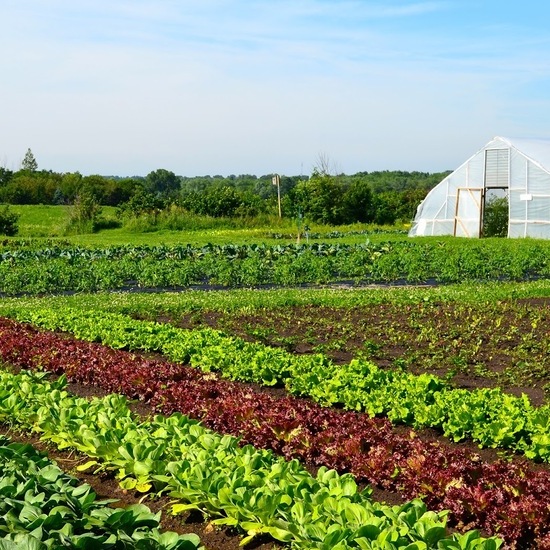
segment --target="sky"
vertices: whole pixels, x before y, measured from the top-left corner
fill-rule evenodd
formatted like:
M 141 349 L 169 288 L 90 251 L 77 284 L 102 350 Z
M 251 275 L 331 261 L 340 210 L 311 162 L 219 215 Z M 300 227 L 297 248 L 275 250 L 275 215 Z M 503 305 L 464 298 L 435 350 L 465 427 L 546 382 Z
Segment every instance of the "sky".
M 550 3 L 537 0 L 510 2 L 487 0 L 341 0 L 1 0 L 0 9 L 0 166 L 17 171 L 29 147 L 41 169 L 90 175 L 143 176 L 160 167 L 183 176 L 247 174 L 309 175 L 322 162 L 334 173 L 354 174 L 361 171 L 396 170 L 435 172 L 455 169 L 495 136 L 550 138 Z

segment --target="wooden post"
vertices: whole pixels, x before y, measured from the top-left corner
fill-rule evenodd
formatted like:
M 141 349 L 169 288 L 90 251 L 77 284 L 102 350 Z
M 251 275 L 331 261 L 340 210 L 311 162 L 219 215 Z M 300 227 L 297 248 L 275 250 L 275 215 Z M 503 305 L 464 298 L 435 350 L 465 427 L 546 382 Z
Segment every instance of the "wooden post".
M 278 206 L 278 210 L 279 218 L 282 218 L 281 202 L 280 187 L 280 177 L 278 174 L 272 177 L 272 183 L 277 186 Z

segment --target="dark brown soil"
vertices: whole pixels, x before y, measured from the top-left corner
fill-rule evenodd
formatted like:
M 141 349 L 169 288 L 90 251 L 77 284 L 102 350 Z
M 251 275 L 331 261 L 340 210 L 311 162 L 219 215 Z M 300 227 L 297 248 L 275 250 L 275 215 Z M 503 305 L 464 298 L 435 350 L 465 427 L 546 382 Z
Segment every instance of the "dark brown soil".
M 61 450 L 40 440 L 39 435 L 22 433 L 0 426 L 0 433 L 7 436 L 13 441 L 29 443 L 44 452 L 64 470 L 92 487 L 101 499 L 118 499 L 114 506 L 123 507 L 140 502 L 145 503 L 154 513 L 161 511 L 161 528 L 179 533 L 194 533 L 198 535 L 207 550 L 238 550 L 242 534 L 235 529 L 216 526 L 200 513 L 195 511 L 177 516 L 172 516 L 169 509 L 170 501 L 168 497 L 157 499 L 144 498 L 142 494 L 122 489 L 113 475 L 103 472 L 96 475 L 93 471 L 81 472 L 75 468 L 90 459 L 73 451 Z M 502 458 L 502 453 L 493 449 L 480 449 L 472 442 L 463 442 L 457 445 L 478 455 L 484 461 L 494 461 Z M 372 499 L 392 505 L 401 504 L 405 501 L 400 494 L 372 486 Z M 101 397 L 108 393 L 96 387 L 71 383 L 67 388 L 71 393 L 85 397 Z M 273 550 L 286 547 L 269 537 L 259 537 L 246 546 L 247 549 Z M 442 445 L 454 445 L 434 430 L 415 431 L 416 436 L 426 441 L 437 441 Z M 133 412 L 145 418 L 155 414 L 147 405 L 137 402 L 130 402 Z M 278 394 L 284 390 L 254 386 L 255 391 L 265 391 Z M 411 429 L 404 426 L 397 426 L 393 429 L 400 434 L 408 434 Z M 550 468 L 548 465 L 532 464 L 533 469 Z M 517 460 L 524 462 L 524 458 L 518 456 Z M 316 469 L 309 468 L 313 475 Z

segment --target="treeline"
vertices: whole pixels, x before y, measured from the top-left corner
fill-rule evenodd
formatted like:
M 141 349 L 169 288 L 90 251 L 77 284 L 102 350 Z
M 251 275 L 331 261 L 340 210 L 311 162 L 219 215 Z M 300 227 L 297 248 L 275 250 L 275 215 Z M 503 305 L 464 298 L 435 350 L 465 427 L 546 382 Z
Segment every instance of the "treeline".
M 213 217 L 252 217 L 264 214 L 278 214 L 278 187 L 273 184 L 273 174 L 263 175 L 198 176 L 194 177 L 178 176 L 169 170 L 158 169 L 145 176 L 120 177 L 95 175 L 84 176 L 79 173 L 60 173 L 39 169 L 33 159 L 16 172 L 0 166 L 0 203 L 13 204 L 77 204 L 83 201 L 94 202 L 98 205 L 118 206 L 125 215 L 140 216 L 176 208 L 195 214 Z M 428 191 L 448 173 L 435 173 L 392 171 L 362 172 L 352 175 L 332 175 L 315 169 L 311 176 L 281 176 L 279 184 L 283 216 L 330 224 L 337 224 L 358 222 L 391 224 L 398 220 L 409 221 L 414 215 L 416 208 Z

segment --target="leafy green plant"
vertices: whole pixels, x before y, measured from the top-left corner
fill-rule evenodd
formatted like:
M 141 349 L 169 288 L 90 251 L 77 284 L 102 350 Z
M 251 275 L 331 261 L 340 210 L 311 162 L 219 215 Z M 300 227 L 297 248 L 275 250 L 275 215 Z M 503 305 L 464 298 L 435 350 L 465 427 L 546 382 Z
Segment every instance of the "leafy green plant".
M 509 448 L 526 453 L 531 458 L 550 460 L 550 445 L 545 448 L 538 426 L 529 422 L 539 414 L 526 397 L 517 397 L 505 394 L 500 389 L 464 391 L 452 388 L 442 379 L 429 374 L 415 375 L 398 370 L 386 371 L 367 361 L 353 360 L 348 364 L 337 367 L 325 356 L 320 354 L 297 357 L 281 349 L 273 348 L 227 336 L 213 329 L 184 330 L 161 324 L 134 320 L 118 314 L 79 312 L 72 310 L 29 310 L 22 308 L 12 313 L 19 319 L 50 329 L 71 332 L 81 339 L 102 342 L 115 348 L 161 352 L 173 360 L 195 366 L 205 372 L 218 372 L 229 379 L 268 385 L 284 385 L 292 395 L 306 396 L 325 406 L 340 405 L 351 410 L 365 411 L 371 416 L 386 415 L 394 422 L 405 423 L 413 426 L 438 428 L 456 441 L 470 437 L 485 446 Z
M 219 435 L 180 415 L 158 416 L 151 421 L 135 422 L 123 398 L 113 396 L 89 401 L 71 396 L 65 391 L 63 377 L 52 385 L 25 372 L 16 375 L 0 371 L 0 413 L 24 429 L 32 429 L 62 446 L 71 446 L 90 455 L 93 460 L 82 466 L 90 468 L 96 464 L 101 468 L 112 469 L 125 479 L 145 474 L 158 493 L 166 493 L 183 502 L 174 502 L 173 513 L 196 508 L 218 517 L 215 521 L 220 524 L 239 526 L 247 533 L 244 543 L 264 532 L 283 542 L 292 542 L 294 548 L 349 548 L 361 546 L 383 549 L 389 540 L 397 548 L 410 548 L 411 543 L 426 549 L 446 539 L 466 544 L 465 548 L 493 549 L 503 542 L 498 538 L 480 539 L 478 532 L 465 535 L 448 535 L 445 528 L 446 512 L 430 513 L 419 499 L 394 508 L 373 502 L 369 497 L 369 491 L 359 491 L 353 478 L 322 467 L 314 478 L 295 461 L 286 462 L 267 451 L 259 451 L 249 446 L 240 447 L 238 439 Z M 153 446 L 161 449 L 150 463 L 146 462 Z M 130 447 L 140 447 L 142 454 L 120 452 L 121 447 L 127 451 Z
M 65 229 L 65 234 L 69 235 L 76 233 L 92 233 L 97 229 L 96 224 L 101 213 L 101 207 L 95 196 L 91 192 L 83 191 L 76 196 L 69 213 L 69 217 Z
M 196 535 L 179 535 L 173 532 L 160 533 L 159 526 L 160 514 L 153 514 L 145 505 L 135 505 L 125 508 L 113 508 L 108 506 L 115 500 L 99 500 L 89 485 L 79 483 L 77 479 L 66 474 L 47 458 L 29 445 L 13 443 L 2 437 L 0 441 L 0 491 L 2 495 L 0 502 L 0 543 L 4 543 L 4 548 L 32 548 L 53 548 L 60 547 L 89 548 L 94 547 L 135 549 L 153 547 L 162 550 L 196 550 L 201 542 Z
M 396 489 L 412 498 L 420 495 L 439 508 L 451 508 L 453 525 L 471 522 L 474 513 L 477 525 L 504 536 L 526 541 L 544 534 L 548 525 L 550 481 L 543 471 L 531 472 L 526 465 L 483 461 L 474 453 L 422 441 L 414 433 L 399 435 L 392 432 L 387 421 L 348 411 L 337 411 L 317 406 L 311 401 L 285 397 L 273 398 L 267 394 L 224 381 L 211 374 L 201 374 L 195 369 L 144 358 L 129 352 L 111 350 L 100 345 L 80 342 L 50 333 L 42 333 L 21 324 L 3 320 L 2 325 L 2 349 L 6 357 L 20 365 L 58 373 L 66 372 L 71 381 L 91 384 L 150 402 L 159 412 L 170 413 L 177 411 L 203 421 L 209 426 L 240 437 L 241 441 L 281 452 L 287 457 L 298 457 L 316 467 L 322 464 L 343 471 L 351 471 L 361 480 Z M 122 482 L 135 490 L 146 491 L 151 489 L 148 466 L 139 456 L 149 457 L 146 445 L 142 450 L 127 449 L 127 460 L 140 465 L 140 472 L 132 466 L 134 476 Z M 121 410 L 116 416 L 116 423 L 103 417 L 98 427 L 116 433 L 123 428 L 124 414 Z M 92 431 L 86 438 L 92 453 L 97 443 Z M 82 413 L 78 407 L 72 407 L 68 418 L 78 419 Z M 483 495 L 471 491 L 473 487 L 483 487 Z

